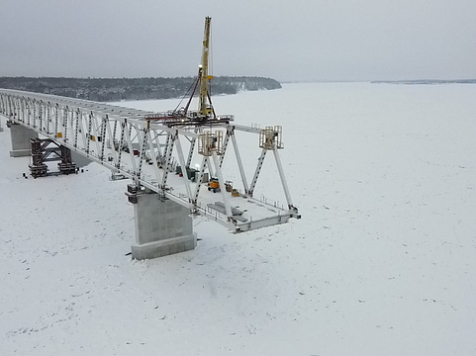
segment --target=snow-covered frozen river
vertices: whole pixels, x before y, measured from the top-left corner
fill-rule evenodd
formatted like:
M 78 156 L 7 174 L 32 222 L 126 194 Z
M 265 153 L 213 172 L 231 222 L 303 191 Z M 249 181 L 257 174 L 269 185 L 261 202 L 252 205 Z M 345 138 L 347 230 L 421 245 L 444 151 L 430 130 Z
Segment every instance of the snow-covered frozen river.
M 233 236 L 217 224 L 199 218 L 194 222 L 200 240 L 195 250 L 154 260 L 136 262 L 126 255 L 134 238 L 133 211 L 124 194 L 127 181 L 110 182 L 108 172 L 98 165 L 90 165 L 84 173 L 73 176 L 25 179 L 29 158 L 9 158 L 10 141 L 8 129 L 0 134 L 0 355 L 235 355 L 362 355 L 369 356 L 476 355 L 476 163 L 476 85 L 407 85 L 356 83 L 284 84 L 281 90 L 240 93 L 236 95 L 215 97 L 213 101 L 218 114 L 234 114 L 238 124 L 283 125 L 285 149 L 281 156 L 295 206 L 299 207 L 303 220 Z M 176 108 L 178 100 L 120 102 L 131 108 L 160 111 Z M 277 189 L 262 179 L 261 188 L 270 192 Z

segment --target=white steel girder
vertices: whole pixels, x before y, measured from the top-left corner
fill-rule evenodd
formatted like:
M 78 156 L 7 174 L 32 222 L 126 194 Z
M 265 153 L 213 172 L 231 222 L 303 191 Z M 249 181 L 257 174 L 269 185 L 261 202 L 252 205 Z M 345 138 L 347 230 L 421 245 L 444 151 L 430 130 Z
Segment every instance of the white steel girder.
M 256 185 L 266 153 L 264 148 L 255 169 L 255 173 L 249 186 L 235 133 L 237 131 L 259 134 L 260 129 L 229 123 L 215 123 L 211 129 L 224 131 L 223 155 L 212 152 L 211 157 L 202 156 L 196 181 L 189 182 L 186 169 L 190 167 L 193 155 L 198 156 L 195 141 L 203 131 L 200 125 L 167 126 L 159 120 L 151 120 L 150 117 L 158 114 L 145 111 L 124 108 L 77 99 L 42 94 L 0 89 L 0 114 L 10 122 L 25 126 L 83 156 L 108 168 L 114 173 L 118 173 L 133 180 L 138 187 L 144 187 L 186 207 L 194 214 L 207 216 L 233 229 L 237 232 L 286 222 L 293 217 L 299 218 L 298 210 L 293 205 L 277 149 L 272 149 L 287 203 L 287 207 L 276 204 L 268 204 L 266 199 L 259 200 L 254 198 Z M 233 197 L 225 192 L 225 176 L 222 168 L 225 160 L 225 153 L 230 138 L 243 186 L 243 193 Z M 222 189 L 222 194 L 210 193 L 203 181 L 207 168 L 210 177 L 216 174 Z M 183 177 L 178 177 L 174 174 L 176 161 L 182 168 Z M 187 149 L 182 146 L 181 137 L 186 139 Z

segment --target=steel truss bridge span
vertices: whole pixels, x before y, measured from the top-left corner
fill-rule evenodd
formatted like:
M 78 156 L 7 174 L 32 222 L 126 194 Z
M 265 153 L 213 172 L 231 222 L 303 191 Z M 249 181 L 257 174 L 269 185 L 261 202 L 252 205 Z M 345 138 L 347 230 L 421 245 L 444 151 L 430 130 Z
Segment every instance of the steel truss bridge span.
M 237 232 L 283 223 L 294 217 L 299 218 L 297 207 L 293 205 L 282 167 L 278 150 L 283 147 L 280 127 L 262 129 L 233 124 L 231 115 L 221 122 L 219 117 L 214 122 L 212 128 L 192 122 L 169 123 L 170 116 L 146 111 L 130 109 L 78 99 L 12 90 L 0 89 L 0 114 L 12 125 L 21 125 L 111 170 L 113 179 L 128 178 L 134 182 L 128 192 L 152 191 L 189 209 L 192 215 L 203 215 L 224 225 Z M 278 174 L 286 202 L 282 204 L 265 198 L 257 199 L 255 189 L 267 151 L 272 151 Z M 261 151 L 251 180 L 245 172 L 235 132 L 242 131 L 258 135 Z M 230 142 L 233 146 L 234 156 L 241 180 L 241 187 L 230 194 L 223 168 L 226 152 Z M 206 183 L 214 176 L 222 190 L 215 194 Z M 196 168 L 191 167 L 192 158 L 202 160 Z

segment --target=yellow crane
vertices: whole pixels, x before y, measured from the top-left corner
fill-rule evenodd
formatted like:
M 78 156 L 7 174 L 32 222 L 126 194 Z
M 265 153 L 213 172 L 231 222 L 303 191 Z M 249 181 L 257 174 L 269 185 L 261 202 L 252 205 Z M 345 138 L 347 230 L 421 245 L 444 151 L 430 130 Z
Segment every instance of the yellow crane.
M 201 64 L 199 66 L 198 75 L 193 84 L 193 89 L 185 106 L 179 108 L 180 104 L 175 110 L 165 113 L 157 113 L 152 115 L 148 115 L 145 119 L 163 123 L 168 126 L 176 126 L 193 125 L 198 127 L 206 124 L 221 123 L 228 123 L 234 120 L 233 115 L 223 115 L 217 116 L 214 109 L 211 99 L 210 86 L 210 82 L 213 76 L 209 74 L 210 31 L 211 17 L 206 17 L 203 43 Z M 192 101 L 198 90 L 198 111 L 189 110 Z
M 213 79 L 213 76 L 208 74 L 209 64 L 210 33 L 210 29 L 211 17 L 206 17 L 205 22 L 204 38 L 203 43 L 202 58 L 201 63 L 199 67 L 199 71 L 198 76 L 200 84 L 199 97 L 199 102 L 198 115 L 203 118 L 207 118 L 211 116 L 215 116 L 214 110 L 212 105 L 211 100 L 209 89 L 210 85 L 210 80 Z

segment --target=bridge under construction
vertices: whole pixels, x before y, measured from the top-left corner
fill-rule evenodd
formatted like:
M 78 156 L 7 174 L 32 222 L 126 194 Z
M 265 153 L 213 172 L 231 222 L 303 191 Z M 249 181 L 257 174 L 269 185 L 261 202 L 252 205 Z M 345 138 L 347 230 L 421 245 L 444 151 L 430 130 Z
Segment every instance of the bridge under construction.
M 196 236 L 193 232 L 192 217 L 198 215 L 207 217 L 228 227 L 235 233 L 285 223 L 291 218 L 300 218 L 298 210 L 293 204 L 278 151 L 284 147 L 281 127 L 277 126 L 262 129 L 235 124 L 233 115 L 217 115 L 211 101 L 209 84 L 212 77 L 208 73 L 208 45 L 210 18 L 206 18 L 202 59 L 194 91 L 185 107 L 164 113 L 136 110 L 78 99 L 5 89 L 0 89 L 0 116 L 6 120 L 11 133 L 12 143 L 11 157 L 31 156 L 30 172 L 35 178 L 51 174 L 48 163 L 53 160 L 59 161 L 57 174 L 72 174 L 77 169 L 73 157 L 80 156 L 109 168 L 113 179 L 130 179 L 126 192 L 129 201 L 134 205 L 136 240 L 132 247 L 132 257 L 139 259 L 152 258 L 192 249 L 196 246 Z M 256 187 L 264 161 L 270 151 L 273 155 L 278 179 L 281 184 L 286 202 L 281 204 L 272 199 L 257 198 Z M 237 131 L 255 135 L 258 160 L 253 156 L 254 174 L 248 177 L 240 152 Z M 233 160 L 241 181 L 239 185 L 232 185 L 224 170 L 225 160 Z M 189 110 L 193 97 L 198 96 L 198 111 Z M 193 167 L 192 162 L 201 162 Z

